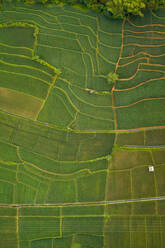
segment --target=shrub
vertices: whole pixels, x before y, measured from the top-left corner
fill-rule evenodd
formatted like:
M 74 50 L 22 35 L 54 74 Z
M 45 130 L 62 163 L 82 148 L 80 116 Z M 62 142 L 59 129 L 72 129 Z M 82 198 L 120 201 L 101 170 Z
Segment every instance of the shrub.
M 115 82 L 118 78 L 118 74 L 114 73 L 115 72 L 110 72 L 107 76 L 107 80 L 108 84 L 115 83 Z

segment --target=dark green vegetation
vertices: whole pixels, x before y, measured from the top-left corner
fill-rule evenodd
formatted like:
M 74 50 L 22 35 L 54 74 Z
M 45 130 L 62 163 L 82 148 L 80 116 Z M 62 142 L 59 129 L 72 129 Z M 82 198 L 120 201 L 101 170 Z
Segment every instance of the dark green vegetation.
M 143 12 L 147 9 L 156 9 L 160 7 L 165 6 L 165 0 L 121 0 L 71 0 L 12 0 L 15 1 L 20 1 L 25 2 L 29 4 L 39 3 L 46 4 L 46 5 L 52 3 L 59 4 L 66 4 L 64 3 L 75 5 L 78 7 L 83 9 L 84 7 L 88 9 L 91 9 L 95 11 L 100 12 L 108 16 L 116 18 L 123 18 L 127 17 L 131 15 L 135 15 L 144 16 Z M 1 0 L 2 2 L 3 4 L 3 0 Z
M 147 248 L 163 248 L 165 240 L 165 201 L 151 201 L 106 205 L 107 201 L 123 200 L 165 196 L 165 131 L 164 127 L 165 119 L 164 111 L 165 105 L 164 80 L 165 66 L 164 58 L 165 20 L 164 7 L 154 12 L 148 12 L 143 19 L 135 18 L 125 21 L 109 19 L 95 12 L 81 10 L 74 7 L 58 5 L 48 6 L 4 2 L 3 8 L 0 14 L 0 173 L 0 248 Z M 148 166 L 154 166 L 154 172 L 148 172 Z M 107 82 L 107 75 L 110 75 L 110 82 Z

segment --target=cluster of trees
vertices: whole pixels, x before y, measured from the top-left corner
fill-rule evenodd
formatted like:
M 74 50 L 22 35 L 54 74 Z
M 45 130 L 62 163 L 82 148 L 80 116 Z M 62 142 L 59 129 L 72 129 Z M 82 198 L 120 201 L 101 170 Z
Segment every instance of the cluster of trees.
M 35 3 L 41 3 L 45 4 L 52 3 L 58 4 L 62 3 L 75 4 L 82 4 L 86 6 L 87 8 L 92 9 L 107 15 L 110 15 L 116 18 L 124 18 L 131 15 L 136 15 L 143 16 L 143 10 L 146 9 L 156 9 L 162 6 L 165 6 L 165 0 L 14 0 L 17 1 L 23 1 L 30 4 Z M 1 1 L 7 1 L 5 0 L 0 0 Z
M 165 0 L 84 0 L 82 1 L 90 8 L 94 8 L 99 10 L 102 12 L 107 12 L 111 14 L 115 17 L 118 18 L 122 18 L 126 17 L 130 15 L 136 15 L 143 16 L 143 10 L 146 9 L 156 9 L 162 6 L 165 6 Z

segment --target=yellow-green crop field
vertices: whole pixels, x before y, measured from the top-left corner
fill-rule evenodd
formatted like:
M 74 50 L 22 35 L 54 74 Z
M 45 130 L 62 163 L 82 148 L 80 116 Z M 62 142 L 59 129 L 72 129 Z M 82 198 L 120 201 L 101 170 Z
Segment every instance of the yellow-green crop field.
M 154 12 L 146 12 L 144 18 L 133 17 L 127 20 L 114 20 L 95 12 L 82 10 L 75 6 L 59 5 L 45 6 L 37 4 L 30 5 L 5 1 L 0 13 L 0 248 L 165 248 L 165 242 L 165 55 L 165 8 L 161 8 Z M 111 72 L 118 73 L 118 79 L 113 83 L 107 84 L 107 75 Z M 153 172 L 149 172 L 149 167 L 155 168 Z

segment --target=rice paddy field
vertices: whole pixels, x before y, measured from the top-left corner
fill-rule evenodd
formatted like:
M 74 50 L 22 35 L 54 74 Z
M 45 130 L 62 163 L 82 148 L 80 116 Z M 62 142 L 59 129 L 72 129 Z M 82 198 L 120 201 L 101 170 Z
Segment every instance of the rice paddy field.
M 114 20 L 91 11 L 82 10 L 76 6 L 59 5 L 45 6 L 37 4 L 31 5 L 6 2 L 0 11 L 0 248 L 165 248 L 165 186 L 165 45 L 165 7 L 153 12 L 146 12 L 143 18 L 133 17 L 127 20 Z M 110 71 L 119 74 L 116 83 L 107 84 L 107 75 Z M 149 167 L 155 168 L 153 172 L 149 172 Z

